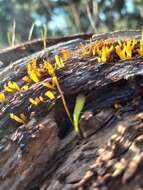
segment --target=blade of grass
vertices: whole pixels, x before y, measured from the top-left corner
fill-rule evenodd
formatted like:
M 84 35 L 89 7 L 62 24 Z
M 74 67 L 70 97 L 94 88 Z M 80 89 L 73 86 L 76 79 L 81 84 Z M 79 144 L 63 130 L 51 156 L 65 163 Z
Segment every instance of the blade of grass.
M 10 31 L 8 32 L 7 33 L 8 43 L 10 47 L 12 44 L 11 40 L 11 36 L 12 36 Z
M 29 31 L 28 40 L 30 41 L 32 37 L 33 31 L 34 31 L 35 23 L 33 23 Z
M 44 40 L 43 38 L 44 49 L 46 49 L 46 44 L 47 32 L 47 28 L 45 24 L 44 23 L 43 29 L 44 27 Z
M 15 44 L 15 38 L 16 36 L 15 35 L 16 23 L 14 19 L 12 27 L 12 31 L 7 32 L 7 35 L 9 46 L 14 46 Z
M 12 46 L 16 45 L 15 44 L 15 35 L 16 23 L 14 19 L 13 23 L 12 32 Z
M 43 42 L 44 49 L 46 49 L 46 44 L 47 32 L 47 28 L 45 24 L 44 24 L 40 32 L 41 40 L 42 38 Z
M 85 100 L 86 100 L 84 95 L 83 94 L 79 94 L 76 98 L 75 106 L 73 114 L 73 122 L 75 131 L 78 133 L 80 132 L 79 129 L 78 122 L 79 124 L 79 117 L 82 110 L 84 106 L 85 102 Z

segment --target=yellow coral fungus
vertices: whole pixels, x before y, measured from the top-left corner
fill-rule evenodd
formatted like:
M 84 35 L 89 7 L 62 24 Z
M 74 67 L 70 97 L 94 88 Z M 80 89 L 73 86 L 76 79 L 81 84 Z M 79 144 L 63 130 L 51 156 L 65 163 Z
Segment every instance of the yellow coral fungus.
M 94 45 L 92 49 L 92 53 L 94 57 L 96 53 L 96 45 Z
M 38 97 L 41 102 L 45 101 L 43 100 L 45 99 L 41 96 Z
M 122 49 L 118 44 L 115 48 L 117 54 L 120 58 L 121 59 L 125 59 L 126 57 L 125 50 L 126 52 L 125 48 Z
M 124 42 L 122 44 L 120 40 L 118 40 L 118 44 L 115 48 L 117 54 L 120 58 L 121 59 L 128 59 L 132 58 L 132 56 L 133 50 L 137 42 L 135 39 L 131 40 L 128 40 L 128 39 Z
M 23 115 L 25 114 L 20 115 L 20 117 L 16 116 L 14 113 L 10 113 L 10 118 L 18 122 L 19 123 L 24 124 L 27 118 L 25 118 L 27 117 Z
M 45 73 L 47 70 L 45 64 L 39 64 L 40 73 Z
M 36 83 L 38 83 L 40 81 L 35 72 L 33 71 L 31 71 L 28 73 L 30 78 Z
M 38 83 L 40 80 L 41 75 L 36 65 L 36 59 L 32 59 L 32 62 L 27 64 L 27 73 L 30 79 L 34 81 L 36 83 Z
M 80 47 L 80 51 L 79 51 L 82 56 L 88 55 L 89 53 L 89 51 L 86 46 L 82 43 L 80 43 L 79 49 Z
M 63 54 L 64 61 L 68 60 L 71 56 L 71 54 L 70 50 L 63 48 L 61 48 L 62 56 Z
M 5 84 L 4 86 L 4 90 L 7 92 L 12 92 L 10 93 L 14 92 L 14 90 L 10 88 Z
M 0 92 L 0 102 L 3 102 L 6 98 L 4 93 Z
M 42 83 L 44 87 L 46 87 L 50 89 L 55 89 L 55 83 L 54 85 L 53 81 L 51 85 L 49 82 L 44 82 Z
M 125 43 L 122 44 L 125 46 L 126 55 L 127 60 L 128 59 L 132 58 L 132 56 L 133 50 L 137 42 L 134 38 L 133 40 L 127 40 L 125 45 Z
M 22 88 L 22 90 L 26 91 L 29 90 L 29 86 L 28 85 L 24 85 Z
M 17 82 L 9 81 L 8 83 L 8 87 L 14 90 L 20 91 L 20 87 L 15 83 Z
M 33 81 L 29 78 L 31 77 L 25 76 L 21 79 L 24 81 L 28 83 L 31 83 Z
M 111 51 L 113 50 L 113 46 L 112 45 L 109 49 L 107 46 L 104 46 L 101 51 L 101 56 L 102 57 L 98 58 L 98 62 L 107 62 L 110 56 Z
M 38 105 L 37 101 L 36 101 L 32 98 L 30 96 L 29 101 L 30 103 L 34 105 Z
M 143 56 L 143 33 L 142 31 L 142 36 L 140 42 L 140 49 L 137 50 L 140 56 Z
M 62 59 L 59 55 L 56 55 L 54 56 L 56 64 L 59 68 L 63 68 L 64 67 L 64 63 Z
M 29 100 L 30 103 L 36 106 L 40 103 L 44 101 L 43 97 L 42 96 L 38 96 L 40 97 L 37 97 L 34 99 L 30 97 Z
M 54 100 L 55 98 L 55 96 L 52 91 L 48 91 L 45 93 L 45 97 L 46 95 L 49 99 L 50 97 L 50 100 Z
M 27 119 L 27 117 L 22 113 L 21 112 L 20 116 L 23 121 L 26 121 Z
M 7 92 L 11 92 L 20 91 L 20 87 L 14 82 L 13 81 L 9 81 L 6 86 L 6 83 L 4 86 L 4 90 Z
M 48 71 L 49 75 L 54 75 L 54 71 L 55 73 L 54 68 L 50 62 L 45 60 L 44 63 L 45 67 Z

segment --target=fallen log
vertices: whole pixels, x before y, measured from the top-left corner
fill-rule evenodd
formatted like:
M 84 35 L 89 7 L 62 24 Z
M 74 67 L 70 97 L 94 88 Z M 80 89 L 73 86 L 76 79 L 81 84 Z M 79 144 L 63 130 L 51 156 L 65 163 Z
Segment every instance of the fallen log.
M 0 57 L 1 67 L 4 63 L 4 67 L 7 67 L 5 66 L 10 64 L 10 63 L 32 54 L 43 49 L 44 45 L 43 44 L 43 40 L 39 39 L 34 40 L 30 41 L 29 41 L 19 45 L 15 45 L 14 47 L 9 47 L 1 50 L 0 53 Z M 92 35 L 92 33 L 90 34 L 82 34 L 70 36 L 67 36 L 59 38 L 50 38 L 46 39 L 46 47 L 47 47 L 51 46 L 55 44 L 64 42 L 77 38 L 85 39 L 89 39 Z
M 79 56 L 73 53 L 71 58 L 65 61 L 65 68 L 55 70 L 57 76 L 66 101 L 71 114 L 73 113 L 75 99 L 78 94 L 83 93 L 86 97 L 86 102 L 80 118 L 79 126 L 81 134 L 76 134 L 64 108 L 60 95 L 56 94 L 57 98 L 53 101 L 47 100 L 37 106 L 30 106 L 29 97 L 37 97 L 45 92 L 45 88 L 40 84 L 47 79 L 46 74 L 39 83 L 32 83 L 29 90 L 25 92 L 17 92 L 13 95 L 8 95 L 6 100 L 0 104 L 0 180 L 0 189 L 4 190 L 45 189 L 49 190 L 66 189 L 142 189 L 143 185 L 142 180 L 143 171 L 142 166 L 143 154 L 142 147 L 143 139 L 142 135 L 143 131 L 143 126 L 142 122 L 143 118 L 142 88 L 143 84 L 143 56 L 136 56 L 126 60 L 118 60 L 107 63 L 98 63 L 94 56 Z M 38 65 L 48 58 L 53 63 L 53 56 L 60 53 L 60 48 L 67 48 L 74 52 L 78 51 L 80 43 L 87 44 L 90 40 L 81 36 L 65 42 L 52 45 L 45 50 L 40 51 L 11 63 L 4 68 L 0 74 L 1 84 L 1 91 L 4 84 L 11 80 L 15 81 L 20 85 L 22 84 L 21 79 L 26 73 L 26 64 L 30 62 L 33 58 L 37 58 Z M 123 31 L 92 36 L 93 41 L 103 39 L 114 38 L 114 43 L 117 43 L 119 36 L 123 41 L 125 37 L 139 39 L 141 38 L 141 31 Z M 21 125 L 13 120 L 9 117 L 10 113 L 30 115 L 28 122 Z

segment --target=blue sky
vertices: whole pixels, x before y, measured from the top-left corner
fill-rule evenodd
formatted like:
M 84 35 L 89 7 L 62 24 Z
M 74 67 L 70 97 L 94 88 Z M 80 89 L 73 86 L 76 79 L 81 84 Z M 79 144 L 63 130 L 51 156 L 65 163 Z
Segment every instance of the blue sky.
M 126 0 L 126 3 L 127 11 L 131 13 L 134 12 L 134 5 L 132 1 L 133 0 Z

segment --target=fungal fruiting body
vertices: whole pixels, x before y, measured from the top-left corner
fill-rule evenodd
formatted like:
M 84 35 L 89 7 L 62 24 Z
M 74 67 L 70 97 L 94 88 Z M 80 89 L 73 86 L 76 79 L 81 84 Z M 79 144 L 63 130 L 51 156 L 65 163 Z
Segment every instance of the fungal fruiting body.
M 40 85 L 46 90 L 42 93 L 37 96 L 30 97 L 27 99 L 31 106 L 37 106 L 42 103 L 46 103 L 46 101 L 54 101 L 57 97 L 59 92 L 66 111 L 71 121 L 70 114 L 67 107 L 66 102 L 64 98 L 64 93 L 60 86 L 58 77 L 56 75 L 56 70 L 64 68 L 67 60 L 71 59 L 72 56 L 85 57 L 83 56 L 93 57 L 96 59 L 95 64 L 114 62 L 121 60 L 127 60 L 133 58 L 131 57 L 143 56 L 143 31 L 140 39 L 136 39 L 131 37 L 128 40 L 127 38 L 123 40 L 119 39 L 115 41 L 112 37 L 112 39 L 102 39 L 94 41 L 93 42 L 91 38 L 88 43 L 84 44 L 80 43 L 78 50 L 72 51 L 66 48 L 62 48 L 59 54 L 53 55 L 53 63 L 47 59 L 42 62 L 43 63 L 38 63 L 37 59 L 33 58 L 30 63 L 27 64 L 25 69 L 26 73 L 24 77 L 20 80 L 22 81 L 19 85 L 14 81 L 8 81 L 4 85 L 0 94 L 0 103 L 7 101 L 7 96 L 17 93 L 26 93 L 30 89 L 33 84 Z M 14 113 L 10 113 L 10 118 L 22 124 L 24 124 L 28 118 L 28 116 L 26 116 L 22 113 L 18 116 Z M 43 76 L 48 79 L 43 81 Z M 26 114 L 26 109 L 25 112 Z

